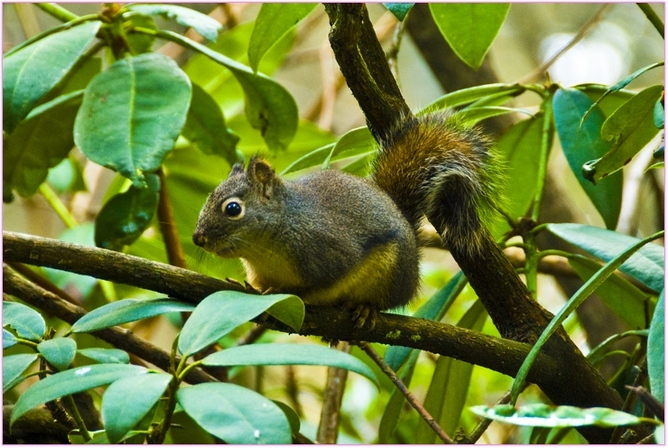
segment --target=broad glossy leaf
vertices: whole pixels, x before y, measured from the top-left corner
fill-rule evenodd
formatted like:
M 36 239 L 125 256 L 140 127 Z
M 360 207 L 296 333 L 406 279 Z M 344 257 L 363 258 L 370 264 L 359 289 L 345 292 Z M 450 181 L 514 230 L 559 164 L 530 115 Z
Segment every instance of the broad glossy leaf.
M 603 178 L 620 169 L 632 159 L 659 131 L 654 125 L 654 105 L 663 92 L 663 86 L 658 85 L 643 90 L 624 104 L 605 120 L 601 129 L 601 135 L 603 139 L 613 144 L 611 150 L 599 159 L 587 163 L 583 168 L 583 173 L 586 178 L 595 184 Z
M 25 120 L 21 121 L 12 133 L 6 137 L 3 150 L 3 183 L 4 193 L 6 197 L 14 190 L 24 197 L 28 197 L 34 194 L 47 177 L 50 168 L 55 166 L 62 162 L 74 146 L 74 140 L 72 131 L 76 115 L 82 101 L 82 92 L 79 91 L 59 97 L 34 109 Z
M 101 412 L 109 443 L 117 443 L 153 408 L 165 391 L 172 378 L 170 374 L 154 373 L 148 373 L 137 377 L 127 377 L 116 381 L 109 386 L 102 397 Z
M 61 371 L 68 369 L 76 354 L 77 345 L 75 341 L 66 337 L 61 337 L 40 342 L 37 346 L 38 351 L 43 355 L 46 360 L 58 370 Z
M 170 312 L 188 312 L 194 309 L 193 305 L 170 299 L 159 299 L 144 300 L 132 299 L 125 299 L 110 303 L 95 309 L 84 316 L 77 321 L 72 326 L 70 331 L 74 333 L 91 332 L 110 327 L 151 317 Z
M 664 291 L 662 291 L 659 297 L 650 326 L 647 350 L 647 361 L 650 386 L 652 395 L 657 398 L 660 402 L 664 402 L 665 374 L 665 316 Z
M 126 191 L 113 196 L 102 208 L 95 219 L 95 244 L 99 247 L 119 251 L 126 245 L 130 245 L 139 238 L 150 225 L 157 208 L 159 197 L 160 181 L 158 175 L 146 172 L 145 177 L 146 187 L 137 187 L 133 185 Z
M 294 295 L 282 294 L 255 295 L 232 291 L 220 291 L 206 297 L 195 309 L 190 317 L 186 322 L 179 337 L 178 346 L 179 352 L 186 356 L 190 356 L 212 344 L 227 334 L 235 328 L 266 311 L 270 312 L 273 316 L 296 329 L 300 329 L 304 314 L 304 306 L 302 301 Z
M 482 417 L 516 425 L 544 427 L 571 427 L 588 426 L 613 427 L 640 424 L 647 420 L 624 412 L 601 407 L 589 408 L 581 408 L 570 406 L 552 406 L 539 403 L 522 406 L 518 410 L 509 405 L 502 405 L 490 408 L 486 406 L 474 406 L 470 408 L 474 413 Z
M 270 150 L 285 149 L 292 140 L 296 132 L 298 124 L 298 110 L 295 100 L 285 88 L 267 76 L 260 73 L 255 73 L 248 67 L 207 47 L 185 38 L 175 33 L 164 31 L 173 40 L 185 46 L 201 53 L 230 70 L 241 86 L 244 92 L 246 100 L 244 109 L 247 119 L 254 128 L 259 130 Z
M 562 223 L 564 224 L 548 224 L 547 228 L 550 232 L 582 249 L 606 262 L 614 258 L 630 246 L 640 241 L 639 239 L 613 231 L 602 229 L 596 227 L 578 224 Z M 649 243 L 643 247 L 620 267 L 621 271 L 635 278 L 658 293 L 664 289 L 664 248 L 655 244 Z
M 3 308 L 3 326 L 8 326 L 15 330 L 19 337 L 33 341 L 41 341 L 47 328 L 44 320 L 40 314 L 31 308 L 16 302 L 9 302 L 5 301 L 2 306 Z
M 597 290 L 596 293 L 610 309 L 629 325 L 632 329 L 642 329 L 647 327 L 646 314 L 648 295 L 643 293 L 635 286 L 625 279 L 613 273 Z M 575 255 L 567 259 L 569 263 L 577 273 L 583 281 L 586 281 L 602 267 L 595 262 L 585 257 Z
M 505 3 L 431 3 L 430 8 L 432 16 L 440 31 L 450 46 L 460 59 L 473 68 L 478 69 L 491 46 L 506 18 L 510 5 Z
M 180 388 L 177 393 L 177 401 L 192 418 L 201 426 L 210 433 L 230 444 L 288 444 L 292 442 L 290 426 L 284 413 L 273 402 L 251 390 L 237 385 L 226 383 L 207 383 L 193 386 Z
M 3 328 L 3 349 L 5 349 L 13 346 L 17 344 L 18 342 L 16 336 L 7 330 Z
M 130 10 L 149 15 L 159 15 L 171 19 L 184 26 L 191 27 L 197 31 L 202 36 L 211 41 L 216 41 L 218 34 L 222 29 L 222 25 L 217 21 L 211 17 L 192 9 L 181 6 L 169 4 L 137 4 L 126 7 Z
M 149 53 L 117 61 L 107 70 L 96 76 L 87 87 L 74 127 L 74 136 L 76 144 L 87 157 L 98 164 L 108 167 L 131 179 L 137 187 L 145 184 L 143 172 L 156 172 L 166 155 L 172 148 L 185 122 L 191 95 L 190 81 L 172 59 L 156 53 Z
M 513 84 L 495 83 L 461 89 L 453 92 L 448 93 L 433 102 L 428 106 L 422 109 L 421 113 L 466 105 L 470 104 L 490 96 L 496 97 L 500 95 L 510 98 L 517 96 L 527 90 L 522 86 L 518 84 Z
M 320 365 L 341 368 L 363 375 L 378 385 L 378 379 L 372 370 L 364 363 L 357 358 L 346 353 L 325 347 L 308 344 L 290 344 L 272 343 L 270 344 L 255 344 L 228 348 L 209 355 L 202 360 L 203 364 L 209 366 L 238 366 L 261 365 Z
M 102 364 L 106 363 L 111 364 L 115 363 L 120 364 L 128 364 L 130 360 L 128 353 L 122 350 L 118 349 L 94 348 L 88 348 L 86 349 L 81 349 L 77 351 L 78 354 Z
M 21 354 L 5 356 L 2 358 L 3 380 L 3 393 L 6 392 L 18 384 L 24 379 L 22 375 L 25 370 L 38 358 L 37 354 L 33 353 L 31 354 Z
M 223 157 L 231 165 L 237 161 L 236 146 L 240 138 L 227 128 L 223 114 L 219 106 L 212 97 L 197 84 L 192 84 L 192 98 L 185 125 L 182 131 L 183 136 L 189 140 L 193 145 L 206 154 L 217 154 Z
M 409 12 L 413 8 L 414 3 L 382 3 L 399 21 L 403 21 Z
M 48 36 L 11 54 L 3 59 L 3 97 L 4 131 L 11 134 L 20 121 L 25 118 L 39 100 L 46 94 L 67 74 L 82 55 L 95 36 L 101 24 L 99 21 L 91 21 Z
M 51 375 L 35 383 L 22 394 L 17 401 L 11 416 L 11 424 L 31 409 L 54 399 L 111 383 L 122 378 L 144 374 L 147 370 L 143 367 L 133 365 L 117 364 L 97 364 L 68 370 Z
M 472 364 L 461 361 L 449 357 L 439 356 L 424 403 L 425 409 L 432 415 L 447 434 L 453 434 L 456 430 L 462 414 L 468 393 L 473 368 Z M 469 309 L 460 320 L 456 326 L 481 331 L 487 317 L 484 306 L 478 299 Z M 417 423 L 415 444 L 436 443 L 437 437 L 424 420 L 420 419 Z
M 554 94 L 553 108 L 556 127 L 562 147 L 571 168 L 581 186 L 603 218 L 607 228 L 615 228 L 621 208 L 621 203 L 623 180 L 621 171 L 613 174 L 604 179 L 596 185 L 592 185 L 583 175 L 582 169 L 586 162 L 601 157 L 610 150 L 611 145 L 602 139 L 600 131 L 603 124 L 604 118 L 598 108 L 594 108 L 583 123 L 582 118 L 593 103 L 582 91 L 571 89 L 560 89 Z
M 264 3 L 261 7 L 256 19 L 248 50 L 249 65 L 256 72 L 260 61 L 266 52 L 286 34 L 298 24 L 303 19 L 315 9 L 318 3 Z

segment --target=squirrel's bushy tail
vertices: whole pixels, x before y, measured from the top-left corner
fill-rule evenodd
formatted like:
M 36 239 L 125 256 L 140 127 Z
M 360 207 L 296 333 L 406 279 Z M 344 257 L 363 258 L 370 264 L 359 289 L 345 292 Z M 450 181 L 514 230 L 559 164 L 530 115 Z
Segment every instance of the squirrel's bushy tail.
M 386 141 L 381 142 L 382 150 L 374 163 L 373 174 L 375 183 L 390 195 L 413 227 L 418 230 L 423 214 L 440 233 L 447 247 L 451 249 L 470 253 L 479 251 L 484 230 L 483 223 L 491 213 L 499 197 L 500 169 L 490 150 L 490 141 L 475 129 L 468 128 L 459 123 L 456 114 L 438 112 L 404 120 Z

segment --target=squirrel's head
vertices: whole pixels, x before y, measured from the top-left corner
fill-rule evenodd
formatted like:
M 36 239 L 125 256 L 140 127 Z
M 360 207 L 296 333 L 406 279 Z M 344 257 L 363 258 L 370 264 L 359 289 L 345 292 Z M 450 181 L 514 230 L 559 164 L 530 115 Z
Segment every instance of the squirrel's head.
M 272 233 L 272 225 L 282 218 L 281 209 L 283 203 L 284 185 L 282 179 L 277 176 L 272 166 L 261 158 L 253 157 L 245 170 L 241 162 L 234 165 L 227 179 L 212 192 L 200 213 L 193 239 L 195 244 L 222 257 L 243 257 L 246 251 L 259 247 L 261 239 L 269 237 Z

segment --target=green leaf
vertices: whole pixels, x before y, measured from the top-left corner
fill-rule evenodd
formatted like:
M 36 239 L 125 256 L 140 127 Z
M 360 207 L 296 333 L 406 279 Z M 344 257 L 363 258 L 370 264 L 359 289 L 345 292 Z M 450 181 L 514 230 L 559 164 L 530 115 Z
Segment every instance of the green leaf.
M 46 181 L 57 193 L 73 192 L 82 192 L 87 190 L 83 176 L 83 168 L 80 162 L 70 154 L 57 165 L 49 170 Z
M 279 41 L 302 20 L 312 12 L 316 7 L 318 3 L 263 3 L 256 18 L 255 25 L 250 40 L 248 51 L 248 55 L 249 63 L 253 71 L 257 71 L 259 63 L 265 53 Z
M 610 309 L 633 329 L 642 329 L 647 327 L 646 314 L 648 295 L 645 294 L 627 280 L 613 273 L 597 290 L 597 294 Z M 597 263 L 585 257 L 577 255 L 574 255 L 568 258 L 569 263 L 584 282 L 586 281 L 598 271 L 601 266 Z
M 130 52 L 130 54 L 135 55 L 151 52 L 155 41 L 155 37 L 151 35 L 142 33 L 126 33 L 124 37 Z M 142 14 L 138 12 L 128 12 L 123 14 L 123 28 L 128 29 L 141 28 L 145 29 L 158 30 L 153 19 L 147 15 Z
M 160 181 L 158 175 L 146 173 L 145 177 L 146 187 L 138 187 L 132 186 L 126 191 L 113 196 L 102 208 L 95 219 L 95 244 L 99 247 L 119 251 L 126 245 L 130 245 L 139 238 L 150 225 L 157 208 L 159 197 Z
M 402 411 L 406 405 L 406 398 L 397 388 L 393 388 L 391 394 L 390 399 L 383 413 L 379 427 L 379 443 L 384 444 L 390 444 L 392 435 L 396 429 L 398 421 Z M 400 379 L 409 388 L 420 351 L 418 350 L 411 350 L 408 354 L 408 358 L 406 362 L 406 366 L 399 375 Z
M 414 3 L 382 3 L 399 21 L 403 21 L 409 12 L 413 8 Z
M 239 366 L 262 365 L 318 365 L 334 367 L 349 370 L 364 376 L 379 385 L 378 379 L 372 370 L 364 363 L 352 355 L 330 348 L 308 344 L 290 344 L 273 343 L 269 344 L 259 344 L 231 347 L 207 356 L 201 362 L 208 366 Z
M 282 402 L 276 400 L 272 400 L 273 403 L 282 410 L 289 422 L 292 434 L 295 435 L 299 434 L 300 429 L 301 425 L 301 421 L 296 411 L 286 404 Z
M 102 364 L 128 364 L 130 360 L 128 353 L 122 350 L 118 349 L 92 348 L 88 348 L 86 349 L 81 349 L 77 351 L 78 354 Z
M 211 41 L 216 41 L 219 33 L 222 29 L 222 25 L 214 19 L 204 14 L 189 8 L 168 4 L 136 4 L 127 6 L 127 9 L 149 15 L 159 15 L 171 19 L 184 26 L 191 27 L 201 35 Z
M 25 379 L 22 375 L 25 370 L 38 358 L 37 354 L 33 353 L 31 354 L 21 354 L 6 356 L 3 357 L 2 367 L 3 369 L 3 394 Z
M 79 91 L 59 97 L 34 109 L 25 120 L 21 121 L 12 133 L 6 137 L 3 150 L 3 185 L 5 196 L 9 195 L 15 189 L 21 196 L 26 197 L 32 196 L 47 177 L 49 168 L 56 166 L 64 160 L 74 145 L 72 129 L 82 100 L 82 92 Z
M 177 393 L 177 399 L 188 415 L 196 421 L 200 426 L 213 435 L 220 438 L 229 444 L 288 444 L 292 442 L 290 426 L 284 413 L 270 400 L 248 389 L 237 385 L 224 383 L 207 383 L 193 386 L 180 388 Z
M 554 96 L 553 108 L 556 127 L 565 155 L 576 178 L 603 218 L 607 228 L 611 229 L 615 228 L 621 208 L 623 177 L 621 171 L 611 175 L 594 186 L 583 175 L 582 168 L 587 161 L 601 157 L 610 149 L 611 145 L 603 140 L 600 136 L 604 118 L 599 109 L 595 107 L 583 123 L 582 117 L 592 105 L 592 101 L 583 93 L 574 89 L 558 89 Z
M 659 131 L 654 125 L 654 105 L 663 92 L 663 86 L 659 85 L 644 89 L 624 104 L 605 120 L 601 129 L 601 137 L 614 145 L 602 158 L 586 163 L 583 168 L 583 175 L 594 184 L 610 174 L 620 169 L 632 159 Z
M 423 404 L 425 408 L 439 424 L 446 434 L 454 434 L 458 426 L 469 389 L 473 365 L 450 357 L 440 356 L 438 360 Z M 456 325 L 459 327 L 481 331 L 487 317 L 484 306 L 478 299 L 469 309 Z M 435 443 L 438 438 L 422 418 L 417 423 L 415 444 Z
M 102 398 L 101 412 L 109 443 L 117 443 L 153 408 L 165 391 L 172 378 L 170 374 L 156 373 L 148 373 L 143 375 L 123 378 L 116 381 L 108 387 Z
M 193 145 L 206 154 L 217 154 L 221 156 L 231 165 L 237 161 L 236 146 L 240 138 L 227 128 L 223 114 L 220 107 L 211 96 L 198 85 L 192 83 L 192 98 L 185 125 L 182 131 L 183 136 L 189 140 Z
M 445 39 L 461 60 L 474 69 L 478 69 L 491 46 L 505 20 L 511 4 L 499 3 L 433 3 L 429 5 L 434 20 Z
M 10 425 L 32 408 L 64 396 L 80 392 L 111 383 L 122 378 L 144 374 L 148 369 L 139 366 L 120 364 L 97 364 L 68 370 L 51 375 L 39 381 L 26 390 L 18 399 L 12 412 Z
M 156 171 L 166 155 L 172 148 L 185 122 L 191 95 L 190 81 L 173 60 L 156 52 L 118 60 L 108 69 L 95 77 L 88 86 L 74 126 L 74 138 L 79 149 L 92 161 L 112 169 L 131 179 L 136 186 L 145 185 L 143 173 Z
M 295 100 L 286 89 L 267 76 L 260 73 L 255 73 L 248 67 L 221 54 L 191 40 L 174 33 L 166 31 L 162 31 L 157 35 L 162 36 L 201 53 L 230 70 L 243 89 L 246 98 L 245 113 L 248 120 L 252 126 L 260 131 L 270 150 L 285 149 L 294 137 L 298 124 L 298 110 Z
M 664 107 L 662 99 L 660 99 L 655 102 L 653 110 L 653 122 L 655 127 L 659 129 L 663 129 L 665 125 L 665 114 Z
M 4 130 L 7 134 L 12 133 L 21 120 L 25 118 L 37 102 L 55 86 L 72 68 L 92 41 L 101 25 L 100 21 L 91 21 L 48 36 L 3 58 L 3 100 Z
M 5 329 L 3 329 L 3 349 L 5 349 L 13 346 L 17 344 L 19 342 L 18 341 L 15 335 Z
M 600 407 L 588 408 L 580 408 L 572 406 L 551 406 L 546 404 L 538 403 L 520 407 L 516 409 L 509 405 L 502 405 L 493 407 L 481 406 L 474 406 L 470 408 L 472 412 L 484 418 L 522 426 L 549 427 L 554 428 L 588 426 L 613 427 L 642 424 L 649 421 L 625 412 Z
M 19 337 L 33 341 L 41 341 L 46 330 L 46 323 L 39 313 L 25 305 L 15 302 L 3 302 L 3 327 L 8 326 L 15 330 Z
M 170 312 L 188 312 L 194 309 L 193 305 L 170 299 L 161 298 L 159 299 L 140 300 L 136 299 L 125 299 L 110 303 L 95 309 L 79 319 L 71 327 L 70 332 L 75 333 L 85 333 L 96 331 L 113 326 L 148 318 Z
M 664 389 L 665 378 L 664 374 L 665 340 L 665 316 L 664 291 L 662 291 L 656 306 L 650 326 L 647 350 L 647 361 L 650 387 L 652 395 L 657 398 L 660 402 L 664 402 Z
M 304 314 L 304 305 L 298 297 L 288 294 L 255 295 L 232 291 L 220 291 L 206 297 L 195 309 L 190 317 L 186 322 L 179 337 L 178 346 L 179 352 L 187 357 L 196 353 L 217 341 L 238 326 L 272 308 L 272 315 L 297 330 L 301 327 Z M 288 310 L 287 314 L 282 312 L 281 307 Z
M 547 225 L 547 230 L 564 240 L 571 243 L 606 262 L 611 260 L 631 245 L 641 241 L 636 238 L 616 232 L 585 225 L 577 224 L 564 223 Z M 644 246 L 626 262 L 621 265 L 620 270 L 641 282 L 658 293 L 664 289 L 664 248 L 655 244 L 649 244 Z
M 68 369 L 76 354 L 77 347 L 75 341 L 69 338 L 63 337 L 53 339 L 45 340 L 37 344 L 37 349 L 51 365 L 53 365 L 57 370 L 62 371 Z
M 497 97 L 511 98 L 519 95 L 525 92 L 525 88 L 518 84 L 510 84 L 496 83 L 494 84 L 488 84 L 461 89 L 453 92 L 448 93 L 436 100 L 426 107 L 421 110 L 420 113 L 426 113 L 431 111 L 457 107 L 473 103 L 482 99 L 490 97 L 499 98 Z

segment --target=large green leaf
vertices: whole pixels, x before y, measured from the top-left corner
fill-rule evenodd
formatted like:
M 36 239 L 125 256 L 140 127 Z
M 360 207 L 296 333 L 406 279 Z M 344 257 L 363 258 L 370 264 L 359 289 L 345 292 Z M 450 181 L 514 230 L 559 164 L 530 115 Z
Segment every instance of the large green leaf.
M 620 213 L 623 181 L 622 172 L 620 171 L 609 176 L 596 185 L 592 185 L 583 175 L 583 167 L 586 162 L 599 158 L 609 151 L 611 145 L 601 138 L 601 128 L 605 118 L 597 108 L 593 108 L 583 123 L 582 118 L 591 107 L 593 103 L 583 92 L 573 89 L 558 89 L 554 96 L 553 108 L 556 127 L 564 152 L 571 168 L 581 186 L 603 218 L 607 228 L 614 229 Z
M 144 375 L 123 378 L 110 385 L 105 392 L 102 399 L 101 413 L 109 443 L 117 443 L 153 408 L 165 391 L 172 378 L 170 374 L 156 373 L 148 373 Z
M 267 76 L 260 73 L 255 73 L 248 67 L 205 46 L 172 32 L 162 31 L 159 34 L 203 54 L 231 71 L 243 89 L 246 98 L 245 109 L 246 118 L 254 128 L 260 130 L 263 138 L 270 149 L 285 149 L 293 139 L 298 125 L 298 110 L 295 100 L 285 88 Z M 206 85 L 200 84 L 207 90 Z
M 230 444 L 288 444 L 292 442 L 290 425 L 284 413 L 271 401 L 253 391 L 237 385 L 225 383 L 207 383 L 193 386 L 180 388 L 177 393 L 177 399 L 188 415 L 192 418 L 203 428 L 210 433 Z
M 561 224 L 550 224 L 546 226 L 550 232 L 582 249 L 606 262 L 610 261 L 631 245 L 641 241 L 636 238 L 616 232 L 585 225 L 577 224 L 563 223 Z M 620 270 L 625 273 L 635 278 L 658 293 L 664 289 L 664 248 L 655 244 L 648 244 L 643 247 L 627 261 L 621 265 Z
M 502 405 L 493 407 L 481 406 L 474 406 L 470 408 L 473 412 L 481 417 L 512 424 L 525 426 L 548 427 L 570 427 L 589 426 L 614 427 L 641 424 L 648 420 L 640 418 L 628 413 L 606 408 L 580 408 L 572 406 L 552 406 L 540 403 L 520 407 L 516 409 L 509 405 Z
M 191 356 L 217 341 L 235 328 L 266 311 L 296 330 L 300 328 L 304 315 L 304 306 L 302 301 L 294 295 L 282 294 L 255 295 L 232 291 L 220 291 L 206 297 L 195 309 L 190 317 L 186 322 L 179 337 L 178 346 L 179 351 L 185 356 Z
M 642 329 L 647 327 L 646 314 L 648 303 L 648 295 L 645 294 L 627 280 L 618 275 L 612 274 L 597 290 L 597 294 L 610 309 L 629 325 L 632 329 Z M 568 258 L 569 263 L 584 282 L 586 281 L 600 269 L 600 265 L 591 259 L 577 255 Z
M 170 312 L 188 312 L 194 309 L 193 305 L 177 301 L 173 299 L 162 299 L 139 300 L 137 299 L 126 299 L 113 302 L 95 309 L 79 319 L 71 327 L 70 332 L 77 333 L 91 332 L 110 327 L 151 317 Z
M 156 172 L 166 155 L 172 148 L 184 125 L 191 98 L 190 81 L 173 60 L 157 53 L 150 53 L 118 60 L 108 69 L 95 77 L 88 86 L 74 126 L 75 143 L 87 157 L 97 163 L 110 168 L 131 179 L 136 186 L 145 185 L 143 172 Z
M 378 379 L 372 370 L 364 363 L 352 355 L 330 348 L 308 344 L 290 344 L 273 343 L 269 344 L 258 344 L 233 347 L 211 354 L 202 360 L 203 364 L 209 366 L 238 366 L 261 365 L 321 365 L 346 369 L 365 376 L 378 385 Z
M 34 109 L 25 120 L 21 121 L 12 133 L 5 138 L 3 152 L 3 184 L 5 200 L 9 202 L 12 190 L 16 190 L 22 197 L 28 197 L 34 194 L 47 177 L 49 168 L 56 166 L 65 158 L 74 146 L 74 142 L 72 129 L 82 100 L 82 92 L 80 91 L 59 97 Z
M 260 61 L 266 52 L 303 19 L 315 9 L 318 3 L 264 3 L 261 7 L 256 19 L 255 24 L 248 49 L 248 57 L 251 68 L 256 72 Z
M 193 83 L 192 99 L 185 124 L 182 133 L 193 145 L 206 154 L 217 154 L 223 157 L 231 165 L 237 162 L 236 145 L 240 138 L 227 128 L 223 114 L 219 106 L 211 96 L 198 85 Z
M 63 337 L 58 337 L 58 338 L 42 341 L 37 346 L 38 351 L 43 355 L 46 360 L 58 370 L 61 371 L 68 369 L 76 354 L 77 346 L 75 341 L 69 338 Z
M 128 364 L 130 360 L 128 353 L 122 350 L 117 349 L 93 348 L 79 349 L 77 353 L 85 357 L 103 364 L 106 363 L 110 363 Z
M 506 18 L 510 5 L 505 3 L 433 3 L 429 5 L 434 20 L 442 34 L 450 46 L 460 59 L 473 68 L 478 69 L 491 46 Z
M 128 5 L 127 9 L 149 15 L 160 15 L 173 20 L 182 25 L 193 28 L 201 35 L 211 41 L 216 41 L 218 34 L 222 29 L 222 25 L 213 18 L 192 9 L 181 6 L 169 4 L 137 4 L 133 5 Z
M 16 385 L 20 383 L 24 378 L 22 374 L 38 357 L 38 355 L 33 353 L 31 354 L 21 354 L 6 356 L 2 358 L 3 386 L 3 393 L 6 392 Z
M 657 84 L 640 92 L 620 107 L 606 119 L 601 128 L 601 135 L 603 139 L 613 144 L 612 149 L 599 159 L 587 163 L 583 169 L 584 176 L 592 182 L 596 183 L 610 174 L 620 169 L 632 159 L 659 131 L 654 124 L 654 105 L 663 93 L 663 86 Z
M 18 343 L 18 339 L 17 338 L 14 334 L 3 328 L 3 349 L 5 349 L 13 346 L 17 344 Z
M 33 341 L 41 341 L 46 330 L 46 323 L 40 314 L 28 306 L 15 302 L 3 302 L 3 326 L 8 326 L 16 331 L 17 335 L 21 338 L 27 339 Z
M 26 390 L 17 401 L 11 415 L 11 424 L 32 408 L 64 396 L 69 395 L 111 383 L 121 378 L 143 374 L 148 370 L 144 367 L 121 364 L 97 364 L 68 370 L 51 375 L 39 381 Z
M 11 54 L 3 59 L 3 99 L 4 129 L 5 133 L 11 133 L 22 119 L 26 117 L 36 103 L 56 85 L 72 68 L 92 41 L 101 25 L 100 21 L 91 21 L 48 36 Z
M 664 291 L 662 291 L 659 297 L 650 326 L 647 350 L 647 361 L 650 386 L 652 395 L 657 398 L 660 402 L 664 402 L 665 372 L 665 316 Z
M 150 225 L 157 208 L 159 197 L 160 181 L 158 175 L 146 172 L 145 177 L 146 187 L 137 187 L 133 185 L 126 191 L 115 195 L 108 201 L 104 205 L 96 217 L 95 222 L 95 244 L 99 247 L 119 251 L 126 245 L 130 245 L 139 238 Z

